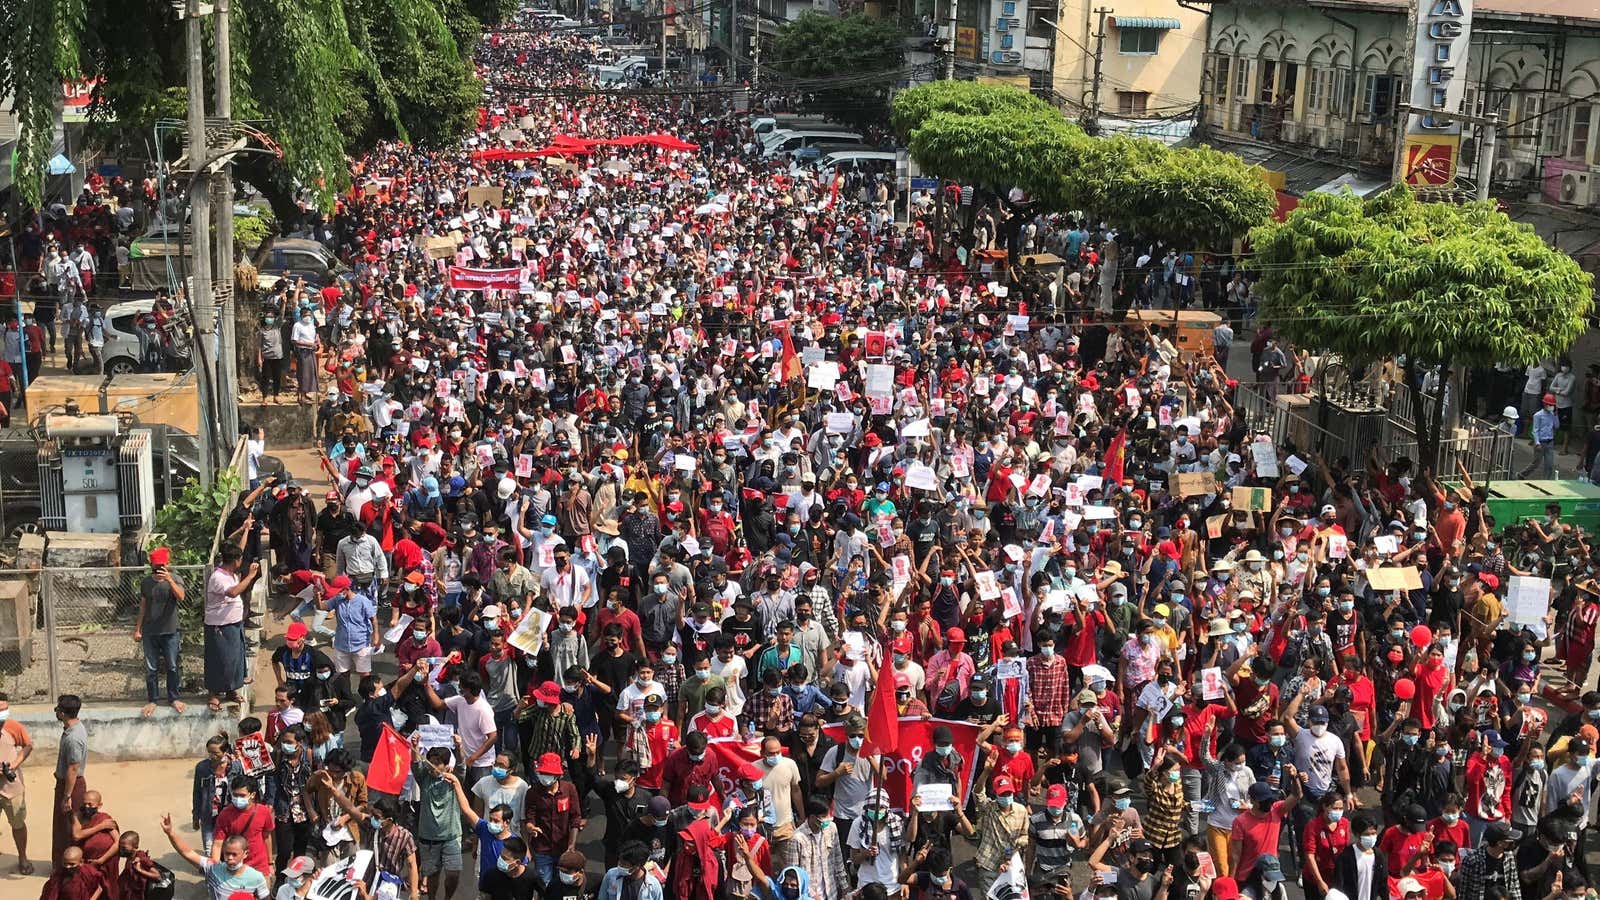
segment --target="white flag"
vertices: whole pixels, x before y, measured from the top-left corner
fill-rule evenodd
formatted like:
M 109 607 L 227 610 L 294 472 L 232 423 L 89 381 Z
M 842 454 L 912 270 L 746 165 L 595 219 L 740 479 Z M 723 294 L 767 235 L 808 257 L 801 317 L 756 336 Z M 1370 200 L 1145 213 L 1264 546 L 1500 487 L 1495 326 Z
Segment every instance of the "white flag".
M 1026 870 L 1021 855 L 1014 851 L 1009 863 L 1002 870 L 991 886 L 986 896 L 990 900 L 1031 900 L 1026 875 Z

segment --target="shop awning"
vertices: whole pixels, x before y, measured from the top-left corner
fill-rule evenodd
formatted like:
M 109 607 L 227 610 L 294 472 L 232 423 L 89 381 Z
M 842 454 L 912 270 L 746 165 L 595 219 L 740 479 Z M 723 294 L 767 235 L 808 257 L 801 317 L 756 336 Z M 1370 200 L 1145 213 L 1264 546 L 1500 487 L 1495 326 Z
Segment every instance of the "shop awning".
M 1112 23 L 1116 28 L 1133 29 L 1137 28 L 1148 29 L 1177 30 L 1182 26 L 1177 18 L 1154 17 L 1112 16 Z

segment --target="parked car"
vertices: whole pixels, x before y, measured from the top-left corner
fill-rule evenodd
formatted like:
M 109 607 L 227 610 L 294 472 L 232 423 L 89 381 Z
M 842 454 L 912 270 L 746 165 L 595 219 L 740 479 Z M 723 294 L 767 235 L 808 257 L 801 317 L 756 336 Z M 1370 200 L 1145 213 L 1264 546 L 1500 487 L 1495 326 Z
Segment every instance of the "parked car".
M 308 285 L 320 288 L 350 274 L 326 246 L 317 241 L 305 238 L 275 238 L 265 242 L 257 252 L 254 264 L 259 274 L 261 290 L 269 289 L 281 278 L 303 277 Z
M 156 302 L 150 298 L 114 304 L 106 310 L 105 344 L 102 350 L 103 370 L 105 374 L 124 374 L 140 371 L 141 343 L 135 322 L 140 315 L 150 314 Z M 187 316 L 181 313 L 168 323 L 167 330 L 177 351 L 172 359 L 181 370 L 186 370 L 190 364 L 189 325 Z

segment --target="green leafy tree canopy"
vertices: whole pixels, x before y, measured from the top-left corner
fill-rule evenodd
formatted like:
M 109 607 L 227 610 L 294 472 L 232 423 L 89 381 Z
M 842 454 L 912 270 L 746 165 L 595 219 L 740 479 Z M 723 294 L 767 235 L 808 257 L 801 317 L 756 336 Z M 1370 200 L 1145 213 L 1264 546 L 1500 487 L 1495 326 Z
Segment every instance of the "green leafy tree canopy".
M 1202 247 L 1226 243 L 1269 218 L 1275 206 L 1275 195 L 1256 170 L 1237 157 L 1207 148 L 1171 148 L 1152 140 L 1128 136 L 1091 138 L 1047 103 L 1013 86 L 941 80 L 897 93 L 890 119 L 925 173 L 997 190 L 1018 186 L 1049 208 L 1081 210 L 1142 234 L 1181 246 Z
M 804 84 L 794 85 L 810 96 L 804 103 L 809 110 L 851 122 L 870 125 L 882 121 L 887 93 L 893 78 L 872 76 L 900 69 L 904 58 L 904 34 L 891 22 L 871 18 L 862 13 L 839 17 L 808 11 L 782 27 L 770 45 L 770 56 L 762 64 L 792 79 L 829 79 L 813 88 Z

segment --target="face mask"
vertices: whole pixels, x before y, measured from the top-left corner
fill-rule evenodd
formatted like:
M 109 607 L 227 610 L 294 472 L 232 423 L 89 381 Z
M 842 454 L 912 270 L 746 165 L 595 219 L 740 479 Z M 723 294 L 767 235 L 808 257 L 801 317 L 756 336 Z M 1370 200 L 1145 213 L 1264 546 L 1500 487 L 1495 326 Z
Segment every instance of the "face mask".
M 1010 795 L 1003 795 L 996 798 L 997 805 L 1001 809 L 1009 809 L 1014 802 L 1014 797 Z
M 1337 823 L 1342 820 L 1344 814 L 1344 810 L 1334 809 L 1328 810 L 1327 818 L 1332 823 Z
M 1021 752 L 1023 746 L 1022 742 L 1013 741 L 1005 743 L 1005 749 L 1009 752 L 1015 754 Z
M 561 882 L 565 884 L 577 884 L 579 881 L 581 876 L 575 873 L 564 872 L 560 872 L 559 875 Z
M 662 717 L 662 713 L 659 711 L 647 711 L 644 716 L 647 723 L 654 724 L 659 722 Z
M 510 774 L 508 768 L 492 767 L 491 772 L 494 778 L 499 779 L 504 779 Z
M 428 631 L 424 630 L 413 630 L 413 638 L 419 643 L 425 642 L 428 637 Z
M 939 745 L 935 748 L 937 754 L 942 757 L 949 757 L 954 751 L 953 745 Z
M 1174 728 L 1182 728 L 1185 722 L 1185 717 L 1181 716 L 1173 716 L 1169 721 Z
M 229 872 L 236 872 L 241 871 L 244 867 L 244 863 L 242 860 L 235 862 L 230 861 L 225 864 Z
M 1459 813 L 1442 813 L 1442 818 L 1446 824 L 1454 825 L 1459 821 L 1460 815 Z
M 1522 658 L 1524 662 L 1532 663 L 1536 659 L 1537 655 L 1534 651 L 1524 651 L 1522 654 Z
M 280 744 L 280 748 L 283 754 L 287 756 L 292 756 L 298 752 L 298 745 L 291 743 Z
M 1040 648 L 1040 656 L 1047 660 L 1053 658 L 1055 654 L 1055 648 L 1052 646 L 1044 646 Z
M 1580 768 L 1588 766 L 1592 762 L 1593 757 L 1589 755 L 1583 755 L 1579 756 L 1576 756 L 1575 761 Z
M 676 664 L 678 658 L 676 654 L 663 654 L 661 658 L 664 665 L 670 666 Z
M 375 831 L 380 831 L 382 826 L 382 820 L 375 817 L 369 817 L 368 822 L 369 827 Z
M 548 787 L 553 785 L 559 780 L 557 776 L 543 773 L 539 773 L 537 776 L 539 783 L 543 786 Z
M 1359 839 L 1359 843 L 1362 849 L 1367 850 L 1371 850 L 1375 847 L 1377 840 L 1376 835 L 1362 835 Z
M 1403 734 L 1401 737 L 1402 741 L 1406 746 L 1411 747 L 1416 746 L 1420 736 L 1415 734 Z
M 496 861 L 497 868 L 504 873 L 510 873 L 513 863 L 503 857 L 498 857 Z
M 231 800 L 234 807 L 241 810 L 248 808 L 251 802 L 249 797 L 232 796 Z
M 1287 739 L 1285 735 L 1274 735 L 1269 737 L 1269 744 L 1274 748 L 1281 748 L 1285 746 Z
M 1527 693 L 1519 693 L 1516 698 L 1518 704 L 1525 706 L 1531 702 L 1531 694 Z
M 1318 737 L 1325 736 L 1328 727 L 1324 724 L 1311 724 L 1311 731 L 1314 736 Z
M 1181 782 L 1182 778 L 1182 774 L 1180 770 L 1175 769 L 1168 772 L 1168 781 L 1175 784 Z
M 1447 877 L 1452 875 L 1456 868 L 1456 864 L 1454 862 L 1442 861 L 1438 863 L 1440 869 Z
M 1533 770 L 1538 771 L 1545 769 L 1545 760 L 1541 758 L 1539 759 L 1534 759 L 1529 761 L 1528 764 Z
M 971 693 L 971 697 L 974 702 L 981 704 L 986 702 L 988 694 L 987 690 L 976 690 Z
M 1114 805 L 1117 810 L 1121 811 L 1129 809 L 1131 805 L 1131 798 L 1116 798 Z
M 653 585 L 653 592 L 658 595 L 665 595 L 667 592 L 668 586 L 665 582 Z

